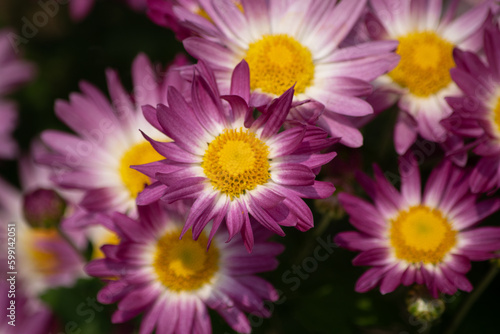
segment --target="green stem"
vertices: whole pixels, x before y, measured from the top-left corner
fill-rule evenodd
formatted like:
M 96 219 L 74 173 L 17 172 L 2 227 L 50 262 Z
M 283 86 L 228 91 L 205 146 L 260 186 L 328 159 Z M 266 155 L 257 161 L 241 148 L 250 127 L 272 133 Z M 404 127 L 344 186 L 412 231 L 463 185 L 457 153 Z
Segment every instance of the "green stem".
M 494 263 L 486 275 L 475 290 L 469 295 L 464 303 L 454 318 L 452 322 L 444 334 L 453 334 L 459 327 L 461 323 L 466 316 L 469 311 L 476 301 L 482 294 L 500 271 L 500 267 Z

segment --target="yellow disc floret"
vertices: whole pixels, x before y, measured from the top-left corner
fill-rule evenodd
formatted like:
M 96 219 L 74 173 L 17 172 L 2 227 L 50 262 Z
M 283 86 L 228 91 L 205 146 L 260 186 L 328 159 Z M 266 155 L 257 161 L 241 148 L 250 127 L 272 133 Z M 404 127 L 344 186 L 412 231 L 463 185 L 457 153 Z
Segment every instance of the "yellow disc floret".
M 270 177 L 268 156 L 269 152 L 268 146 L 254 135 L 256 134 L 240 128 L 239 130 L 235 129 L 226 129 L 210 143 L 203 157 L 202 167 L 205 174 L 214 188 L 229 196 L 232 200 L 249 190 L 255 189 L 257 185 L 261 185 L 266 183 Z
M 400 86 L 408 88 L 411 94 L 421 97 L 426 97 L 436 93 L 449 85 L 452 81 L 449 70 L 455 66 L 452 53 L 454 45 L 440 37 L 432 31 L 426 31 L 422 32 L 415 32 L 398 38 L 399 44 L 396 52 L 401 56 L 399 64 L 389 75 Z
M 119 168 L 119 172 L 123 183 L 130 193 L 131 198 L 136 198 L 138 194 L 143 190 L 145 186 L 149 185 L 151 181 L 149 177 L 129 167 L 132 165 L 139 165 L 165 159 L 165 158 L 155 151 L 149 142 L 145 141 L 132 146 L 129 150 L 125 152 L 121 158 Z
M 187 236 L 179 240 L 180 230 L 176 230 L 168 232 L 158 240 L 154 257 L 153 267 L 159 281 L 170 290 L 179 292 L 196 290 L 209 283 L 216 273 L 218 269 L 219 261 L 219 252 L 216 246 L 212 245 L 207 251 L 206 246 L 208 242 L 208 238 L 203 234 L 196 241 Z
M 295 83 L 295 94 L 304 93 L 307 88 L 313 84 L 315 67 L 312 55 L 309 49 L 301 44 L 292 37 L 285 34 L 279 34 L 277 35 L 265 35 L 258 41 L 251 43 L 244 58 L 250 66 L 250 82 L 252 90 L 260 90 L 263 92 L 276 95 L 281 95 Z
M 412 263 L 426 263 L 435 264 L 439 263 L 455 244 L 457 231 L 453 230 L 449 222 L 439 210 L 430 208 L 426 206 L 419 205 L 410 208 L 409 210 L 400 212 L 396 218 L 391 221 L 390 240 L 395 252 L 395 256 L 399 259 Z

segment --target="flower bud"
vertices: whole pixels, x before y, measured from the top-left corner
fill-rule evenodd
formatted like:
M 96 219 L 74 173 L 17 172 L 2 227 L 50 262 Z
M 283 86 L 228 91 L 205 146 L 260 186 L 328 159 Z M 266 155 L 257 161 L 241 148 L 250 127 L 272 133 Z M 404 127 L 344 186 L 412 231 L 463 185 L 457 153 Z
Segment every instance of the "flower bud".
M 40 188 L 24 195 L 23 210 L 26 221 L 34 228 L 49 228 L 58 226 L 59 223 L 64 214 L 66 206 L 65 202 L 56 191 Z
M 426 287 L 422 286 L 414 286 L 409 292 L 406 300 L 408 312 L 419 320 L 424 321 L 430 322 L 439 319 L 443 313 L 445 309 L 445 305 L 444 301 L 440 299 L 436 299 L 431 296 Z

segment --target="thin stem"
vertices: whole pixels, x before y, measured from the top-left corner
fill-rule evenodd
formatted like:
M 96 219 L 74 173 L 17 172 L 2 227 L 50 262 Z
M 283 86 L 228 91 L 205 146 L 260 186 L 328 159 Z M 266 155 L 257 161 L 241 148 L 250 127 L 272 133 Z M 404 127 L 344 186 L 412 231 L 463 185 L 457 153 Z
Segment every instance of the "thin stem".
M 500 270 L 500 266 L 493 264 L 486 276 L 485 276 L 476 289 L 469 295 L 464 303 L 454 318 L 452 322 L 444 334 L 453 334 L 459 327 L 461 323 L 468 313 L 469 311 L 476 301 L 482 294 L 493 280 Z

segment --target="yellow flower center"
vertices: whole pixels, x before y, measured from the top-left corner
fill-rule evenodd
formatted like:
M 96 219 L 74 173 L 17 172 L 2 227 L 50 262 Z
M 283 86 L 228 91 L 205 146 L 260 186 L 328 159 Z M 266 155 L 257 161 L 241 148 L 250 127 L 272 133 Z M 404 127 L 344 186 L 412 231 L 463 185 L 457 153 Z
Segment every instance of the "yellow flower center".
M 251 43 L 244 58 L 250 66 L 250 79 L 251 89 L 255 90 L 259 89 L 263 92 L 276 95 L 281 95 L 295 83 L 295 94 L 303 93 L 307 88 L 313 84 L 315 67 L 311 52 L 292 37 L 285 34 L 280 34 L 276 35 L 264 35 L 259 41 Z
M 396 83 L 403 87 L 407 87 L 412 94 L 421 97 L 426 97 L 436 93 L 449 85 L 452 81 L 449 70 L 455 66 L 452 53 L 454 46 L 453 44 L 443 39 L 431 31 L 426 31 L 422 32 L 414 32 L 399 38 L 399 45 L 396 52 L 401 56 L 399 64 L 389 75 Z
M 139 165 L 165 159 L 163 156 L 156 152 L 149 142 L 145 141 L 132 146 L 123 156 L 120 161 L 119 171 L 122 181 L 130 193 L 131 198 L 135 199 L 139 193 L 143 190 L 145 186 L 149 185 L 151 181 L 149 177 L 129 167 L 132 165 Z
M 57 273 L 60 269 L 61 262 L 56 252 L 48 249 L 43 249 L 42 244 L 57 242 L 61 242 L 62 240 L 57 230 L 53 228 L 49 229 L 33 229 L 29 231 L 31 239 L 29 242 L 28 254 L 37 272 L 43 275 L 51 275 Z
M 499 137 L 500 139 L 500 95 L 497 99 L 495 107 L 493 111 L 493 122 L 497 133 L 497 137 Z
M 214 188 L 229 196 L 232 200 L 249 190 L 255 189 L 257 185 L 261 185 L 266 183 L 270 177 L 268 156 L 269 152 L 268 146 L 254 135 L 254 133 L 240 128 L 239 130 L 231 129 L 225 129 L 223 133 L 216 137 L 210 144 L 203 157 L 202 166 L 205 174 Z
M 158 240 L 156 247 L 156 252 L 154 258 L 153 267 L 159 281 L 166 287 L 171 290 L 179 292 L 196 290 L 209 283 L 218 270 L 219 254 L 217 247 L 213 244 L 207 251 L 208 238 L 202 233 L 196 242 L 188 234 L 179 241 L 180 230 L 176 230 L 168 232 Z
M 394 247 L 396 258 L 412 263 L 428 263 L 435 264 L 439 263 L 455 244 L 457 231 L 453 230 L 449 222 L 442 214 L 439 210 L 420 205 L 412 207 L 406 211 L 400 212 L 398 216 L 391 221 L 390 238 L 391 245 Z
M 103 258 L 105 257 L 104 253 L 100 250 L 101 246 L 106 245 L 117 245 L 121 242 L 117 234 L 113 232 L 106 230 L 107 231 L 103 231 L 103 234 L 99 241 L 93 245 L 92 259 L 96 259 Z

